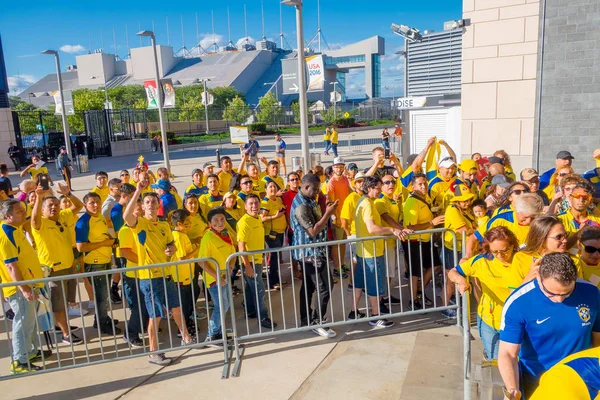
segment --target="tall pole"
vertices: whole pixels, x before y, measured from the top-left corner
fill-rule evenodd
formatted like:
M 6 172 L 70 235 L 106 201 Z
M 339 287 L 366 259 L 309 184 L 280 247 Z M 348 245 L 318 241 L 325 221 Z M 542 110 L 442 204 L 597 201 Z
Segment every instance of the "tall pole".
M 305 65 L 304 43 L 302 11 L 302 0 L 300 0 L 295 4 L 296 12 L 297 36 L 298 60 L 299 84 L 299 102 L 301 137 L 301 146 L 304 165 L 304 171 L 311 169 L 309 145 L 308 125 L 307 104 L 306 84 Z
M 57 76 L 61 105 L 61 115 L 63 127 L 65 143 L 68 155 L 72 156 L 71 144 L 70 140 L 69 127 L 66 115 L 66 111 L 64 102 L 63 89 L 63 84 L 61 74 L 60 64 L 58 52 L 54 52 L 55 57 Z
M 206 133 L 208 136 L 210 130 L 209 125 L 208 105 L 209 101 L 209 97 L 207 83 L 210 79 L 204 79 L 203 82 L 204 88 L 204 92 L 203 96 L 205 103 L 205 109 L 206 129 Z
M 160 81 L 160 77 L 156 45 L 156 41 L 154 33 L 152 33 L 151 38 L 152 45 L 153 49 L 155 69 L 155 75 L 156 85 L 158 97 L 158 107 L 161 135 L 163 146 L 164 163 L 166 168 L 170 171 L 170 164 L 168 147 L 168 143 L 164 121 L 163 100 L 162 86 Z
M 334 90 L 334 122 L 337 118 L 337 112 L 336 107 L 337 101 L 337 97 L 336 84 L 339 82 L 333 82 Z

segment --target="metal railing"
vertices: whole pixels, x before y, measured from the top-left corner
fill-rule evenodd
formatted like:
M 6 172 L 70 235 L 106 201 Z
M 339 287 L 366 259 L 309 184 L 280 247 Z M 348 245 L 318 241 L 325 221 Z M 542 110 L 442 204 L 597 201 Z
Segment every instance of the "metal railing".
M 185 297 L 181 285 L 177 285 L 170 277 L 178 278 L 181 264 L 189 268 L 199 262 L 210 263 L 219 271 L 217 262 L 211 258 L 198 258 L 149 266 L 132 267 L 48 277 L 39 279 L 0 284 L 0 289 L 27 285 L 34 291 L 35 300 L 20 302 L 28 307 L 34 307 L 37 317 L 34 322 L 26 320 L 22 310 L 14 316 L 11 331 L 7 316 L 3 311 L 4 326 L 12 364 L 19 355 L 14 353 L 13 342 L 18 341 L 39 352 L 36 363 L 27 357 L 27 368 L 31 369 L 33 365 L 41 368 L 35 374 L 86 366 L 179 350 L 217 346 L 222 348 L 224 360 L 222 378 L 228 377 L 230 357 L 223 302 L 219 302 L 220 326 L 220 339 L 200 342 L 197 335 L 200 330 L 200 319 L 210 320 L 211 314 L 206 286 L 201 294 L 191 284 L 187 294 L 194 300 L 191 315 L 185 316 L 181 306 Z M 77 292 L 77 300 L 81 326 L 75 332 L 82 334 L 82 343 L 76 345 L 72 343 L 61 346 L 59 338 L 63 333 L 56 329 L 48 287 L 51 283 L 59 288 L 63 312 L 68 311 L 67 292 L 66 288 L 71 280 L 76 280 L 79 287 L 82 279 L 90 279 L 95 303 L 93 315 L 84 316 L 81 295 L 81 286 Z M 99 294 L 109 295 L 110 277 L 117 273 L 125 283 L 126 273 L 137 273 L 151 270 L 160 271 L 158 280 L 146 285 L 150 290 L 149 294 L 140 288 L 148 279 L 130 279 L 134 287 L 129 287 L 131 303 L 124 294 L 122 306 L 114 304 L 106 298 L 100 299 Z M 157 328 L 157 312 L 161 308 L 169 312 L 167 318 L 167 332 L 161 333 L 159 328 L 154 330 L 157 347 L 154 351 L 150 347 L 151 338 L 143 334 L 152 319 Z M 176 332 L 184 324 L 196 333 L 196 341 L 186 344 L 183 333 L 181 344 L 177 344 Z M 130 330 L 131 315 L 138 315 L 141 346 L 132 346 L 131 341 L 138 338 L 132 337 Z M 120 345 L 116 340 L 120 334 L 119 321 L 115 317 L 124 317 L 124 341 Z M 219 299 L 223 298 L 222 274 L 217 274 L 216 281 Z M 51 359 L 44 354 L 42 336 L 48 349 L 55 349 Z M 98 304 L 108 305 L 105 318 L 99 313 Z M 18 374 L 7 375 L 0 373 L 0 380 L 22 376 Z M 67 332 L 70 339 L 74 333 L 67 317 Z M 196 310 L 197 299 L 203 300 L 203 310 Z M 164 304 L 156 304 L 160 299 L 164 290 Z M 169 301 L 178 302 L 179 312 L 173 304 L 169 305 Z M 24 325 L 28 325 L 34 331 L 25 332 Z M 153 311 L 154 317 L 148 317 L 150 305 Z M 102 294 L 96 291 L 103 285 Z M 175 318 L 175 313 L 180 316 L 179 322 Z M 190 269 L 189 274 L 194 277 L 194 271 Z M 10 296 L 9 301 L 19 301 Z M 83 344 L 84 351 L 77 350 Z M 31 341 L 27 335 L 34 335 Z M 17 296 L 22 296 L 17 288 Z M 109 335 L 105 340 L 102 334 Z M 172 322 L 177 325 L 173 329 Z
M 464 391 L 466 400 L 470 398 L 470 317 L 467 294 L 451 304 L 448 290 L 450 286 L 445 271 L 458 263 L 457 240 L 455 233 L 445 229 L 434 229 L 412 233 L 405 242 L 386 236 L 339 240 L 322 243 L 289 246 L 230 254 L 225 265 L 249 256 L 254 278 L 250 277 L 241 261 L 243 305 L 235 304 L 231 285 L 218 273 L 216 279 L 218 303 L 221 339 L 199 342 L 201 312 L 209 318 L 211 314 L 206 286 L 200 294 L 192 287 L 192 327 L 196 334 L 197 342 L 177 344 L 171 322 L 185 322 L 167 320 L 167 330 L 161 334 L 155 332 L 158 349 L 150 349 L 147 339 L 141 334 L 142 347 L 135 349 L 127 342 L 118 345 L 116 327 L 120 323 L 92 326 L 92 319 L 100 320 L 97 286 L 92 284 L 96 304 L 93 315 L 80 317 L 84 351 L 78 351 L 73 344 L 59 346 L 59 332 L 55 329 L 44 327 L 37 317 L 33 328 L 41 348 L 43 331 L 47 347 L 56 346 L 55 355 L 49 359 L 42 352 L 40 373 L 80 367 L 171 351 L 220 345 L 223 351 L 222 379 L 229 376 L 232 354 L 235 358 L 231 374 L 239 376 L 245 348 L 251 341 L 262 338 L 371 322 L 376 326 L 378 320 L 434 313 L 447 310 L 456 312 L 456 323 L 463 335 Z M 107 301 L 107 318 L 124 317 L 124 334 L 131 339 L 129 324 L 134 314 L 144 328 L 143 313 L 145 303 L 156 311 L 155 297 L 152 291 L 157 288 L 168 293 L 179 272 L 174 266 L 206 262 L 219 267 L 213 258 L 199 258 L 148 266 L 126 268 L 66 275 L 19 282 L 19 285 L 42 285 L 46 288 L 51 282 L 60 288 L 63 310 L 68 310 L 66 286 L 69 280 L 89 279 L 103 281 L 105 289 L 110 287 L 110 276 L 116 273 L 124 280 L 126 273 L 152 269 L 160 271 L 159 286 L 150 285 L 150 300 L 143 298 L 149 289 L 140 290 L 143 279 L 133 279 L 133 304 L 125 298 L 122 306 Z M 443 246 L 439 249 L 423 235 L 448 234 L 452 235 L 452 254 Z M 12 361 L 11 333 L 7 317 L 3 316 Z M 186 304 L 181 286 L 177 286 L 177 304 Z M 266 267 L 266 277 L 262 278 L 263 263 L 254 257 L 261 255 Z M 79 311 L 83 314 L 82 299 L 79 293 L 77 300 Z M 198 296 L 203 303 L 200 312 L 196 308 Z M 0 288 L 15 287 L 16 283 L 4 283 Z M 319 256 L 303 256 L 308 249 Z M 431 271 L 431 289 L 425 281 Z M 169 295 L 162 306 L 169 310 Z M 345 264 L 353 265 L 347 272 L 341 266 Z M 0 380 L 16 376 L 0 374 Z M 346 282 L 352 285 L 352 293 L 345 288 Z M 301 273 L 302 277 L 297 283 L 293 276 Z M 188 270 L 189 276 L 198 276 L 196 271 Z M 229 281 L 231 272 L 227 269 L 224 275 Z M 385 303 L 378 300 L 385 295 L 389 298 Z M 225 316 L 228 310 L 230 315 L 229 324 Z M 281 290 L 270 290 L 278 284 Z M 445 265 L 450 258 L 454 265 Z M 403 275 L 409 278 L 403 284 Z M 429 265 L 442 270 L 429 269 Z M 283 282 L 290 277 L 290 284 Z M 264 317 L 271 317 L 273 324 Z M 263 289 L 263 278 L 267 288 Z M 441 292 L 436 295 L 438 285 Z M 72 333 L 70 325 L 67 334 Z

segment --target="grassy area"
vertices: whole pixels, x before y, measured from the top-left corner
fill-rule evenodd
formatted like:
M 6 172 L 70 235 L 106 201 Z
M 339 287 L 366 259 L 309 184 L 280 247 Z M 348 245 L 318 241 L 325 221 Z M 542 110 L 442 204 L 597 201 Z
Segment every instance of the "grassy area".
M 230 140 L 230 132 L 220 132 L 218 133 L 212 133 L 208 135 L 204 134 L 204 135 L 180 136 L 174 137 L 178 140 L 178 144 L 184 144 L 195 143 L 208 142 L 219 141 L 219 140 L 227 142 Z

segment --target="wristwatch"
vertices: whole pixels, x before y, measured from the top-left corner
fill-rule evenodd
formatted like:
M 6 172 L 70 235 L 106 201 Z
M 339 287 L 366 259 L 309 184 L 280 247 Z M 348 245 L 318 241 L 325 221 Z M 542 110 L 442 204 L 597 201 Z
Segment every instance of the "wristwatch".
M 505 399 L 512 400 L 520 400 L 521 398 L 521 392 L 517 389 L 508 389 L 505 387 L 503 387 L 503 393 L 505 397 Z

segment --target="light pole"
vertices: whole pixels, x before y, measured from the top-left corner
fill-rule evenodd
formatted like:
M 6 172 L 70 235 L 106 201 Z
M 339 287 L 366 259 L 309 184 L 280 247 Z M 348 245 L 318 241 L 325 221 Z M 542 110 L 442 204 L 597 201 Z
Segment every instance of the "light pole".
M 46 50 L 41 53 L 55 56 L 56 69 L 57 73 L 58 87 L 60 97 L 61 105 L 61 113 L 64 135 L 66 149 L 68 155 L 72 156 L 70 137 L 69 132 L 69 128 L 66 116 L 66 112 L 64 103 L 63 88 L 62 79 L 60 71 L 60 64 L 58 52 L 54 50 Z
M 158 107 L 161 135 L 163 146 L 163 151 L 165 167 L 170 171 L 170 165 L 168 147 L 168 143 L 164 121 L 163 100 L 164 96 L 162 90 L 162 86 L 160 81 L 160 77 L 155 37 L 154 32 L 146 30 L 137 33 L 138 36 L 143 37 L 150 37 L 153 49 L 155 69 L 155 77 L 158 100 L 157 105 Z
M 337 118 L 337 111 L 336 107 L 337 103 L 337 97 L 336 84 L 338 84 L 340 83 L 336 81 L 329 83 L 332 84 L 334 87 L 334 93 L 333 91 L 334 97 L 333 95 L 334 101 L 334 122 Z
M 296 7 L 296 19 L 298 62 L 299 84 L 299 108 L 300 116 L 301 138 L 301 147 L 303 159 L 303 163 L 304 171 L 308 171 L 310 166 L 309 138 L 308 133 L 308 123 L 307 106 L 306 85 L 305 64 L 304 43 L 302 13 L 303 0 L 283 0 L 281 4 Z
M 274 81 L 276 82 L 267 82 L 263 83 L 263 86 L 270 85 L 272 85 L 271 86 L 267 92 L 267 93 L 273 89 L 273 88 L 275 89 L 274 91 L 276 96 L 276 100 L 279 104 L 278 93 L 278 91 L 276 85 L 278 81 Z
M 209 97 L 207 82 L 211 81 L 211 79 L 205 78 L 203 79 L 198 79 L 200 80 L 198 81 L 203 83 L 204 91 L 202 95 L 205 104 L 205 109 L 206 129 L 206 133 L 208 136 L 209 132 L 209 117 L 208 113 Z

